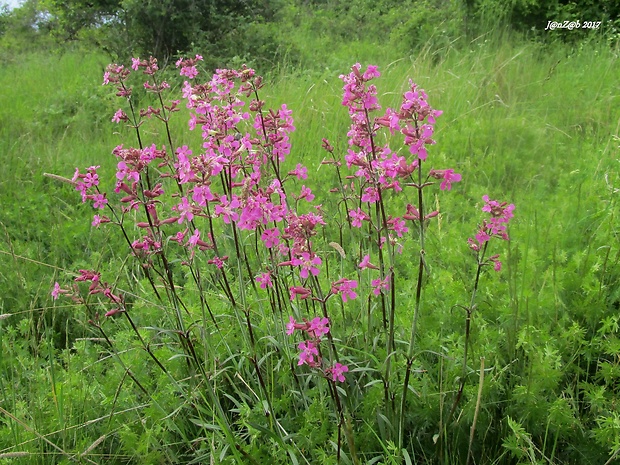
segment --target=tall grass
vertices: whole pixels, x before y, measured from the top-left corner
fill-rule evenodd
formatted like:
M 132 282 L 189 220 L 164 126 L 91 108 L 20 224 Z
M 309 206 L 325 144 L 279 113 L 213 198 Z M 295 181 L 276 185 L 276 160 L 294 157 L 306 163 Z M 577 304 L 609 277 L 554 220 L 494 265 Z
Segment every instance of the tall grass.
M 578 48 L 511 41 L 497 44 L 482 37 L 461 49 L 423 50 L 409 57 L 373 56 L 383 73 L 380 84 L 383 105 L 397 106 L 409 76 L 428 92 L 433 106 L 445 111 L 437 125 L 434 160 L 454 166 L 464 179 L 448 196 L 434 198 L 443 212 L 427 238 L 430 276 L 418 330 L 418 350 L 407 424 L 414 463 L 458 463 L 470 448 L 479 463 L 605 463 L 620 447 L 614 403 L 618 401 L 617 360 L 620 249 L 617 240 L 617 212 L 620 109 L 616 75 L 620 75 L 617 52 L 602 46 Z M 5 159 L 0 171 L 0 315 L 0 455 L 13 463 L 57 463 L 76 461 L 102 463 L 178 463 L 190 455 L 229 464 L 234 452 L 215 447 L 209 432 L 222 428 L 207 411 L 189 421 L 184 416 L 192 406 L 140 348 L 128 327 L 114 324 L 114 352 L 87 326 L 84 310 L 65 303 L 53 307 L 49 294 L 53 283 L 68 271 L 97 266 L 120 279 L 133 280 L 140 273 L 118 252 L 121 241 L 89 226 L 93 212 L 70 186 L 43 177 L 44 171 L 70 177 L 76 166 L 102 165 L 102 175 L 113 179 L 116 160 L 109 152 L 122 141 L 109 121 L 117 106 L 100 87 L 105 59 L 99 55 L 67 54 L 56 56 L 29 55 L 0 71 L 0 86 L 12 92 L 0 94 L 0 148 Z M 349 70 L 322 67 L 305 72 L 285 68 L 270 78 L 262 96 L 274 108 L 285 102 L 292 110 L 298 130 L 292 135 L 291 168 L 298 160 L 315 169 L 324 189 L 314 188 L 319 200 L 328 204 L 335 177 L 322 165 L 321 138 L 328 138 L 338 150 L 346 149 L 347 113 L 341 104 L 339 75 Z M 482 283 L 473 319 L 470 361 L 460 414 L 447 426 L 443 421 L 460 383 L 464 314 L 456 305 L 468 302 L 473 278 L 472 262 L 465 240 L 475 232 L 484 193 L 509 200 L 517 206 L 504 274 Z M 374 416 L 381 394 L 370 390 L 356 412 L 356 440 L 370 447 L 359 452 L 368 464 L 402 460 L 401 451 L 384 439 L 386 423 Z M 335 463 L 330 415 L 324 406 L 314 402 L 291 418 L 275 418 L 302 426 L 298 434 L 312 450 L 296 450 L 319 463 Z M 229 404 L 248 443 L 258 436 L 280 448 L 282 442 L 258 422 L 267 408 L 236 400 L 232 391 Z M 155 352 L 171 372 L 183 372 L 183 359 L 163 333 L 149 339 Z M 224 393 L 248 372 L 241 357 L 232 359 L 239 369 L 214 376 Z M 158 318 L 156 302 L 138 300 L 138 327 Z M 410 314 L 398 314 L 396 341 L 408 339 Z M 242 344 L 231 325 L 217 347 Z M 415 281 L 414 258 L 411 267 L 403 266 L 399 276 Z M 137 376 L 150 396 L 137 391 L 131 377 Z M 274 453 L 273 457 L 255 456 L 258 463 L 289 456 Z M 207 393 L 197 390 L 193 402 L 200 405 Z M 372 357 L 373 344 L 359 351 L 360 356 Z M 144 281 L 136 281 L 134 292 L 147 292 Z M 270 403 L 286 405 L 286 399 L 265 397 Z M 179 117 L 172 128 L 179 131 L 186 123 Z M 216 372 L 220 366 L 215 361 L 205 369 Z M 477 374 L 482 356 L 486 370 Z M 277 384 L 278 370 L 274 369 L 271 382 Z

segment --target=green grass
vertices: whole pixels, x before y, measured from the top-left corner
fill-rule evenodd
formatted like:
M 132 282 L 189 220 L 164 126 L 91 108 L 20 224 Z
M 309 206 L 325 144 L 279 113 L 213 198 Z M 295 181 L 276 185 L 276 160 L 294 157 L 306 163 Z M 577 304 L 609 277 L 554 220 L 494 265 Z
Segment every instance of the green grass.
M 359 61 L 372 59 L 383 73 L 377 83 L 383 105 L 396 106 L 410 76 L 426 90 L 433 108 L 443 109 L 430 157 L 438 168 L 450 166 L 463 175 L 463 181 L 436 198 L 443 215 L 430 227 L 426 253 L 432 273 L 426 286 L 417 342 L 419 349 L 407 421 L 413 463 L 457 463 L 467 450 L 476 404 L 479 357 L 486 357 L 486 369 L 474 446 L 477 463 L 605 463 L 620 447 L 619 421 L 614 406 L 618 401 L 618 309 L 620 302 L 617 204 L 620 116 L 618 51 L 595 45 L 579 48 L 512 41 L 495 43 L 481 39 L 461 48 L 425 49 L 404 58 L 379 48 L 368 51 L 359 43 Z M 102 271 L 133 287 L 138 327 L 167 324 L 136 267 L 126 264 L 121 239 L 103 230 L 91 230 L 92 210 L 71 187 L 42 176 L 45 172 L 71 177 L 76 166 L 102 165 L 102 176 L 113 179 L 116 161 L 110 151 L 123 141 L 109 120 L 118 105 L 101 86 L 104 56 L 71 52 L 57 55 L 31 54 L 0 69 L 0 102 L 0 151 L 5 159 L 0 169 L 0 314 L 12 315 L 0 321 L 0 459 L 12 463 L 179 463 L 193 457 L 233 464 L 232 452 L 222 445 L 223 428 L 203 405 L 212 405 L 206 386 L 195 390 L 191 404 L 154 364 L 121 319 L 109 323 L 117 352 L 113 354 L 86 322 L 93 312 L 67 301 L 52 302 L 49 294 L 54 281 L 70 282 L 66 274 L 99 265 Z M 305 453 L 311 463 L 335 463 L 333 416 L 324 397 L 309 397 L 302 409 L 280 384 L 292 382 L 288 372 L 264 355 L 272 396 L 244 390 L 237 377 L 257 388 L 249 360 L 234 347 L 246 347 L 228 308 L 213 302 L 223 329 L 205 349 L 206 366 L 226 408 L 235 411 L 235 430 L 259 462 L 288 463 L 289 457 L 259 399 L 270 401 L 283 427 L 296 438 L 298 458 Z M 327 137 L 339 152 L 346 150 L 347 115 L 340 94 L 343 61 L 357 62 L 356 45 L 339 49 L 312 70 L 282 68 L 268 80 L 262 96 L 272 108 L 286 102 L 296 118 L 290 167 L 300 160 L 309 167 L 318 201 L 328 205 L 335 177 L 322 160 L 321 138 Z M 497 248 L 505 263 L 500 275 L 483 274 L 474 320 L 468 382 L 457 421 L 449 427 L 440 452 L 434 444 L 442 411 L 450 404 L 460 376 L 464 315 L 454 306 L 467 304 L 475 268 L 465 240 L 475 233 L 483 194 L 516 204 L 510 244 Z M 398 463 L 400 451 L 385 439 L 386 424 L 379 416 L 383 394 L 380 385 L 373 385 L 355 403 L 355 433 L 362 463 Z M 158 356 L 175 376 L 184 372 L 184 360 L 174 335 L 143 330 Z M 294 356 L 285 339 L 270 333 L 279 324 L 266 316 L 255 323 L 259 333 L 277 340 L 260 346 Z M 354 347 L 347 356 L 363 367 L 385 353 L 371 342 Z M 404 307 L 411 303 L 415 272 L 403 256 L 398 275 L 411 278 L 398 296 Z M 397 315 L 397 350 L 406 352 L 411 313 L 405 310 Z M 147 386 L 148 396 L 139 390 L 125 367 Z M 363 341 L 363 334 L 352 327 L 350 340 Z M 174 125 L 175 135 L 186 125 L 181 117 Z M 256 316 L 265 310 L 256 302 Z M 178 378 L 183 388 L 192 381 Z

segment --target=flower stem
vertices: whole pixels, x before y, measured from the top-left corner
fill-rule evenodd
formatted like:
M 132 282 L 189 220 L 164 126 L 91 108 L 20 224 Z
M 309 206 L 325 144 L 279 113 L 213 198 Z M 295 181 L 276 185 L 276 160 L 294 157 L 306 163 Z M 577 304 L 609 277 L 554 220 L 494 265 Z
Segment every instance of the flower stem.
M 416 288 L 414 314 L 411 328 L 407 356 L 406 369 L 400 406 L 398 436 L 398 445 L 399 451 L 403 446 L 403 441 L 406 400 L 408 391 L 408 387 L 413 361 L 416 334 L 421 305 L 421 296 L 425 263 L 425 248 L 424 211 L 422 173 L 422 160 L 419 160 L 418 171 L 418 183 L 417 187 L 418 191 L 419 229 L 419 242 L 420 246 L 418 272 Z

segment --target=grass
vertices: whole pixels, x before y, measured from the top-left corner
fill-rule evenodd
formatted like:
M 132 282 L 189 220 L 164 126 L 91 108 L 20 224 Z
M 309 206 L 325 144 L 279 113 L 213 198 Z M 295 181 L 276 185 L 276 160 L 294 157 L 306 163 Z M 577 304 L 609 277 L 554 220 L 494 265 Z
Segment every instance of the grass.
M 457 463 L 470 446 L 470 427 L 476 418 L 474 453 L 478 463 L 604 463 L 620 450 L 617 417 L 613 407 L 618 400 L 618 308 L 620 300 L 617 213 L 620 106 L 616 75 L 620 75 L 617 51 L 601 46 L 577 48 L 510 41 L 496 44 L 483 38 L 459 49 L 424 50 L 414 56 L 397 58 L 373 51 L 383 76 L 377 81 L 384 106 L 396 106 L 410 76 L 426 90 L 433 107 L 445 110 L 438 122 L 432 159 L 464 175 L 449 195 L 436 196 L 443 214 L 430 229 L 426 250 L 432 274 L 425 289 L 408 417 L 408 453 L 414 463 Z M 222 393 L 224 408 L 233 412 L 234 429 L 260 462 L 288 463 L 292 459 L 271 420 L 265 420 L 265 401 L 296 442 L 295 457 L 309 457 L 310 463 L 336 463 L 334 419 L 322 397 L 307 396 L 303 408 L 291 399 L 292 393 L 275 387 L 292 379 L 265 354 L 264 364 L 274 390 L 269 396 L 260 393 L 247 357 L 233 348 L 246 347 L 226 306 L 212 303 L 223 324 L 216 342 L 203 348 L 214 387 L 192 390 L 193 399 L 184 399 L 170 378 L 157 369 L 128 326 L 115 319 L 110 325 L 115 348 L 113 352 L 86 323 L 93 313 L 69 302 L 53 304 L 49 294 L 53 284 L 78 269 L 95 267 L 132 285 L 136 298 L 136 322 L 159 358 L 173 374 L 184 373 L 184 358 L 174 337 L 141 328 L 162 322 L 161 309 L 149 295 L 148 284 L 119 251 L 122 241 L 104 230 L 91 230 L 92 208 L 82 204 L 72 187 L 43 177 L 44 172 L 71 177 L 76 166 L 102 165 L 101 176 L 113 179 L 116 162 L 109 152 L 122 141 L 109 119 L 117 107 L 100 84 L 105 58 L 98 54 L 69 53 L 57 55 L 31 54 L 0 70 L 0 86 L 11 91 L 0 96 L 0 150 L 6 159 L 0 170 L 0 315 L 11 315 L 0 320 L 0 458 L 10 463 L 169 463 L 190 462 L 235 463 L 233 451 L 215 441 L 225 429 L 204 405 L 214 405 L 207 389 Z M 262 97 L 274 108 L 285 102 L 294 112 L 297 129 L 292 138 L 291 168 L 300 159 L 320 181 L 312 190 L 328 206 L 335 175 L 319 163 L 325 156 L 320 140 L 326 136 L 339 151 L 345 150 L 349 120 L 341 102 L 339 75 L 349 71 L 328 65 L 305 72 L 282 69 L 267 84 Z M 465 242 L 475 232 L 484 193 L 516 204 L 510 243 L 500 251 L 506 263 L 500 276 L 483 275 L 472 331 L 469 375 L 459 416 L 442 432 L 439 427 L 457 389 L 463 343 L 464 314 L 455 305 L 468 303 L 475 268 Z M 354 428 L 364 463 L 401 463 L 402 452 L 387 440 L 389 425 L 381 418 L 382 386 L 373 384 L 360 399 L 351 398 L 357 423 Z M 383 348 L 370 341 L 355 345 L 347 355 L 358 364 L 353 380 L 379 365 Z M 405 352 L 411 316 L 406 310 L 397 315 L 396 349 Z M 283 337 L 259 347 L 295 356 Z M 415 270 L 403 259 L 398 274 L 414 286 Z M 256 322 L 257 330 L 266 338 L 278 329 L 277 323 Z M 413 293 L 405 284 L 398 299 L 406 305 L 412 303 Z M 479 357 L 485 357 L 485 380 L 478 386 Z M 359 330 L 351 329 L 350 341 L 365 340 Z M 144 384 L 146 393 L 136 388 L 132 374 Z M 322 390 L 303 377 L 312 393 Z M 433 439 L 445 433 L 439 451 Z M 186 124 L 179 117 L 174 134 Z M 183 387 L 192 383 L 187 379 L 176 378 Z M 267 441 L 272 449 L 255 445 Z

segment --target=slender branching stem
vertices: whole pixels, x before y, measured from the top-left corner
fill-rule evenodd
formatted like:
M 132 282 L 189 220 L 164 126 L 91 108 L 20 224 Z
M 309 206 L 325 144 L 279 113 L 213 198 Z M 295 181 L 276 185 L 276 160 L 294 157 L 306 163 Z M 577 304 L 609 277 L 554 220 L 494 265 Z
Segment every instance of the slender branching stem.
M 483 248 L 478 254 L 477 267 L 475 279 L 470 302 L 469 307 L 465 308 L 466 313 L 465 328 L 465 334 L 464 349 L 459 387 L 449 414 L 447 418 L 446 425 L 450 422 L 462 397 L 467 376 L 467 370 L 468 350 L 470 343 L 471 325 L 474 309 L 475 311 L 475 302 L 480 278 L 482 270 L 485 265 L 484 259 L 487 250 L 488 242 L 485 242 Z

